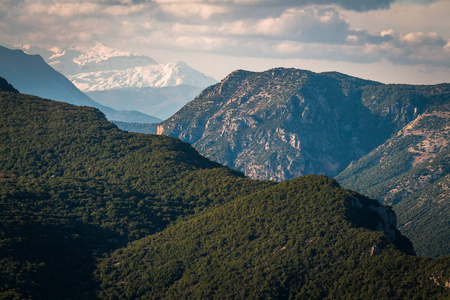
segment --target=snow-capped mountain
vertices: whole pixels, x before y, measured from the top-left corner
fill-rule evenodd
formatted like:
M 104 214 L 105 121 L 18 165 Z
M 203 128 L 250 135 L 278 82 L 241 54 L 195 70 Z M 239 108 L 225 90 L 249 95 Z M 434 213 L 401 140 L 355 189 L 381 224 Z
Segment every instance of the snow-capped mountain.
M 68 77 L 79 89 L 85 92 L 100 91 L 125 88 L 140 88 L 149 87 L 158 88 L 182 85 L 186 85 L 203 88 L 216 83 L 216 80 L 201 73 L 193 69 L 183 62 L 179 61 L 174 63 L 140 66 L 123 70 L 116 70 L 82 73 L 74 75 Z
M 38 54 L 44 58 L 44 60 L 56 70 L 67 76 L 83 73 L 102 71 L 121 70 L 138 66 L 155 65 L 156 63 L 152 58 L 123 51 L 108 47 L 100 43 L 96 43 L 94 47 L 90 48 L 77 46 L 73 46 L 62 48 L 55 47 L 48 49 L 27 45 L 16 45 L 15 47 L 22 50 L 28 54 Z
M 24 46 L 15 46 L 30 54 L 40 54 L 47 63 L 67 77 L 81 90 L 94 100 L 102 104 L 118 109 L 132 109 L 163 119 L 172 115 L 188 102 L 192 100 L 206 87 L 218 82 L 215 79 L 207 76 L 193 69 L 181 61 L 163 64 L 157 64 L 152 58 L 108 47 L 100 43 L 96 43 L 94 47 L 90 48 L 75 46 L 64 48 L 55 48 L 45 49 L 28 45 Z
M 94 101 L 70 82 L 66 77 L 52 68 L 38 55 L 28 55 L 20 50 L 13 50 L 0 46 L 0 77 L 4 78 L 22 93 L 34 95 L 44 98 L 71 103 L 76 105 L 89 106 L 95 107 L 101 110 L 109 120 L 114 120 L 126 122 L 135 122 L 144 123 L 159 122 L 159 119 L 137 111 L 118 111 Z

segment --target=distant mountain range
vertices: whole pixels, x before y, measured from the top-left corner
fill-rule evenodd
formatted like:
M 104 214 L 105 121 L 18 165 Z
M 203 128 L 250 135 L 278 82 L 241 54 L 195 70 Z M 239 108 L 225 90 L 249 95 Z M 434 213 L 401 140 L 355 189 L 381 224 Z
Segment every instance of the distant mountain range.
M 302 70 L 278 68 L 263 72 L 235 71 L 217 84 L 206 89 L 193 101 L 158 126 L 158 134 L 169 135 L 190 143 L 202 154 L 213 160 L 241 171 L 252 178 L 282 181 L 308 174 L 323 174 L 336 177 L 343 185 L 366 194 L 394 207 L 399 216 L 401 228 L 417 245 L 416 249 L 421 255 L 438 256 L 450 254 L 450 232 L 448 180 L 449 172 L 448 113 L 450 105 L 450 84 L 424 86 L 404 85 L 387 85 L 332 72 L 318 74 Z
M 305 176 L 280 183 L 248 179 L 243 174 L 202 157 L 192 146 L 170 137 L 123 132 L 106 119 L 98 109 L 53 101 L 20 93 L 0 78 L 0 298 L 9 299 L 344 299 L 449 299 L 450 258 L 431 259 L 415 257 L 411 242 L 396 229 L 396 215 L 391 208 L 357 193 L 340 187 L 335 180 L 322 176 Z
M 127 122 L 154 123 L 161 120 L 137 111 L 122 110 L 118 111 L 107 106 L 99 104 L 91 99 L 77 88 L 63 75 L 52 68 L 38 55 L 29 55 L 20 50 L 13 50 L 0 46 L 0 76 L 7 80 L 22 93 L 34 95 L 49 99 L 67 102 L 72 104 L 95 107 L 99 109 L 105 114 L 108 119 Z
M 202 89 L 218 82 L 217 81 L 191 68 L 182 61 L 164 64 L 157 64 L 152 58 L 114 49 L 98 43 L 94 47 L 90 48 L 75 46 L 60 49 L 56 48 L 46 49 L 27 45 L 18 47 L 27 53 L 41 55 L 48 64 L 63 74 L 82 91 L 99 103 L 121 110 L 136 110 L 163 119 L 169 117 L 200 93 Z
M 318 73 L 303 70 L 279 68 L 263 72 L 236 71 L 217 84 L 209 87 L 174 115 L 159 125 L 157 129 L 158 134 L 170 135 L 192 144 L 201 153 L 211 159 L 243 172 L 252 178 L 282 181 L 308 174 L 323 174 L 334 177 L 343 185 L 393 206 L 398 215 L 399 227 L 414 243 L 418 254 L 436 257 L 450 254 L 449 189 L 449 138 L 450 84 L 424 86 L 406 85 L 387 85 L 334 72 Z M 70 61 L 80 69 L 91 70 L 96 64 L 103 67 L 105 75 L 110 68 L 112 76 L 130 87 L 114 90 L 92 91 L 122 105 L 122 99 L 127 99 L 130 107 L 134 101 L 145 103 L 154 110 L 182 101 L 187 94 L 186 89 L 195 94 L 197 87 L 182 85 L 161 87 L 183 81 L 190 68 L 181 63 L 173 64 L 166 73 L 157 71 L 165 68 L 152 60 L 98 45 L 91 51 L 53 49 L 50 57 L 57 66 L 60 61 Z M 0 52 L 0 72 L 22 92 L 81 105 L 97 107 L 122 130 L 153 133 L 157 125 L 140 123 L 156 123 L 161 120 L 135 112 L 117 111 L 99 104 L 87 97 L 63 76 L 51 68 L 38 56 L 25 55 L 21 50 L 14 51 L 1 47 Z M 128 59 L 133 67 L 122 72 L 117 71 Z M 146 100 L 153 97 L 161 101 L 157 106 Z M 152 87 L 132 87 L 144 82 Z M 127 84 L 124 78 L 126 74 L 133 75 Z M 76 71 L 77 67 L 73 66 L 69 70 Z

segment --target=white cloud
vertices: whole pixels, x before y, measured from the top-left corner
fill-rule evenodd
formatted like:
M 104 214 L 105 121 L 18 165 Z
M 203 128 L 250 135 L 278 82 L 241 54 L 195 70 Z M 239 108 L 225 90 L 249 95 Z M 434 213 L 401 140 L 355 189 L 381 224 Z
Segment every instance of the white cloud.
M 141 12 L 143 12 L 147 7 L 146 5 L 142 4 L 137 4 L 139 5 L 123 6 L 119 5 L 111 6 L 106 7 L 103 11 L 104 14 L 114 16 L 126 16 Z
M 432 32 L 427 34 L 422 32 L 411 32 L 413 33 L 408 33 L 401 36 L 400 35 L 400 40 L 405 42 L 408 44 L 414 44 L 433 43 L 442 41 L 442 39 L 434 32 Z
M 348 34 L 348 25 L 339 16 L 338 12 L 333 8 L 320 8 L 314 7 L 288 9 L 278 17 L 273 17 L 257 20 L 241 20 L 225 24 L 218 28 L 218 32 L 225 35 L 257 36 L 275 39 L 283 39 L 291 41 L 316 42 L 325 42 L 329 43 L 344 42 Z
M 280 54 L 283 55 L 287 54 L 290 55 L 297 53 L 300 53 L 304 48 L 304 47 L 301 43 L 289 41 L 285 41 L 280 43 L 276 46 L 275 51 Z
M 207 20 L 214 15 L 219 14 L 223 14 L 230 11 L 228 8 L 221 6 L 213 5 L 198 3 L 187 3 L 183 2 L 182 4 L 178 3 L 172 3 L 162 4 L 158 7 L 162 12 L 174 18 L 178 19 L 199 18 L 202 20 Z
M 427 5 L 413 2 L 400 1 L 391 5 L 391 9 L 387 10 L 375 10 L 364 13 L 360 13 L 352 11 L 343 11 L 342 14 L 347 22 L 351 24 L 353 28 L 365 29 L 372 33 L 381 32 L 390 28 L 398 32 L 436 32 L 440 35 L 446 38 L 450 38 L 450 22 L 448 21 L 450 9 L 450 1 L 446 0 L 440 0 L 438 1 L 426 2 Z
M 186 53 L 210 53 L 235 57 L 256 57 L 268 59 L 312 59 L 333 62 L 355 62 L 359 63 L 388 62 L 398 65 L 424 65 L 439 68 L 450 68 L 450 22 L 447 21 L 450 1 L 442 0 L 424 5 L 404 1 L 392 4 L 391 0 L 380 1 L 312 0 L 159 0 L 80 0 L 24 0 L 20 1 L 0 0 L 0 39 L 11 44 L 22 44 L 27 43 L 39 46 L 67 46 L 73 44 L 89 44 L 99 40 L 109 45 L 133 51 L 133 47 L 144 49 L 150 55 L 155 51 Z M 370 10 L 377 8 L 387 8 L 390 4 L 392 9 Z
M 53 15 L 66 18 L 75 16 L 84 15 L 90 15 L 95 13 L 99 9 L 98 5 L 93 3 L 87 2 L 74 3 L 70 2 L 62 3 L 55 3 L 48 5 L 42 2 L 36 2 L 25 6 L 25 14 Z

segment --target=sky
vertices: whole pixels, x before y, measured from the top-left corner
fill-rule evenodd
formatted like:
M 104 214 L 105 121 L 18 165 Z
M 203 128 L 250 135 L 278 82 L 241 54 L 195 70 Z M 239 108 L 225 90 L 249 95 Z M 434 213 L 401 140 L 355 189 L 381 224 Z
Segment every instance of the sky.
M 198 70 L 219 80 L 236 69 L 262 71 L 276 67 L 291 67 L 319 72 L 336 71 L 355 76 L 387 83 L 433 84 L 450 81 L 450 0 L 60 0 L 0 0 L 0 45 L 28 44 L 41 47 L 93 46 L 97 42 L 101 42 L 107 46 L 152 57 L 159 63 L 181 60 Z

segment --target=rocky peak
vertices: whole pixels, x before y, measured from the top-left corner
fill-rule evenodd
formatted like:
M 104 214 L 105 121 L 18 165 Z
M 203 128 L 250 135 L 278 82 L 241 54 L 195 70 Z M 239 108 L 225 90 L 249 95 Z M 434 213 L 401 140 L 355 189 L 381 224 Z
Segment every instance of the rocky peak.
M 415 254 L 413 244 L 401 234 L 397 227 L 397 216 L 391 206 L 381 205 L 375 200 L 367 198 L 363 196 L 357 196 L 348 201 L 348 206 L 347 215 L 354 225 L 363 227 L 372 230 L 384 232 L 387 239 L 395 244 L 400 249 L 404 252 L 410 254 Z M 387 245 L 376 244 L 372 248 L 372 255 L 375 255 Z
M 284 180 L 307 174 L 323 174 L 334 177 L 352 162 L 360 158 L 384 142 L 405 125 L 430 107 L 442 102 L 442 95 L 448 94 L 449 85 L 427 86 L 397 85 L 385 85 L 377 82 L 365 80 L 334 72 L 318 73 L 296 69 L 276 68 L 264 72 L 234 71 L 219 83 L 206 89 L 195 99 L 166 121 L 161 123 L 157 133 L 177 137 L 193 145 L 201 153 L 211 159 L 244 172 L 248 176 L 259 179 Z
M 373 142 L 367 142 L 359 128 L 360 123 L 366 123 L 365 129 L 370 128 L 373 116 L 349 113 L 349 109 L 365 109 L 362 105 L 353 99 L 351 93 L 342 91 L 341 83 L 332 76 L 317 74 L 309 71 L 294 69 L 276 68 L 261 73 L 238 70 L 229 75 L 219 83 L 203 91 L 200 95 L 171 118 L 160 124 L 158 133 L 174 136 L 193 144 L 200 152 L 216 161 L 243 171 L 249 176 L 260 179 L 282 180 L 312 173 L 332 176 L 336 174 L 350 162 L 368 151 Z M 344 161 L 339 160 L 343 154 Z

